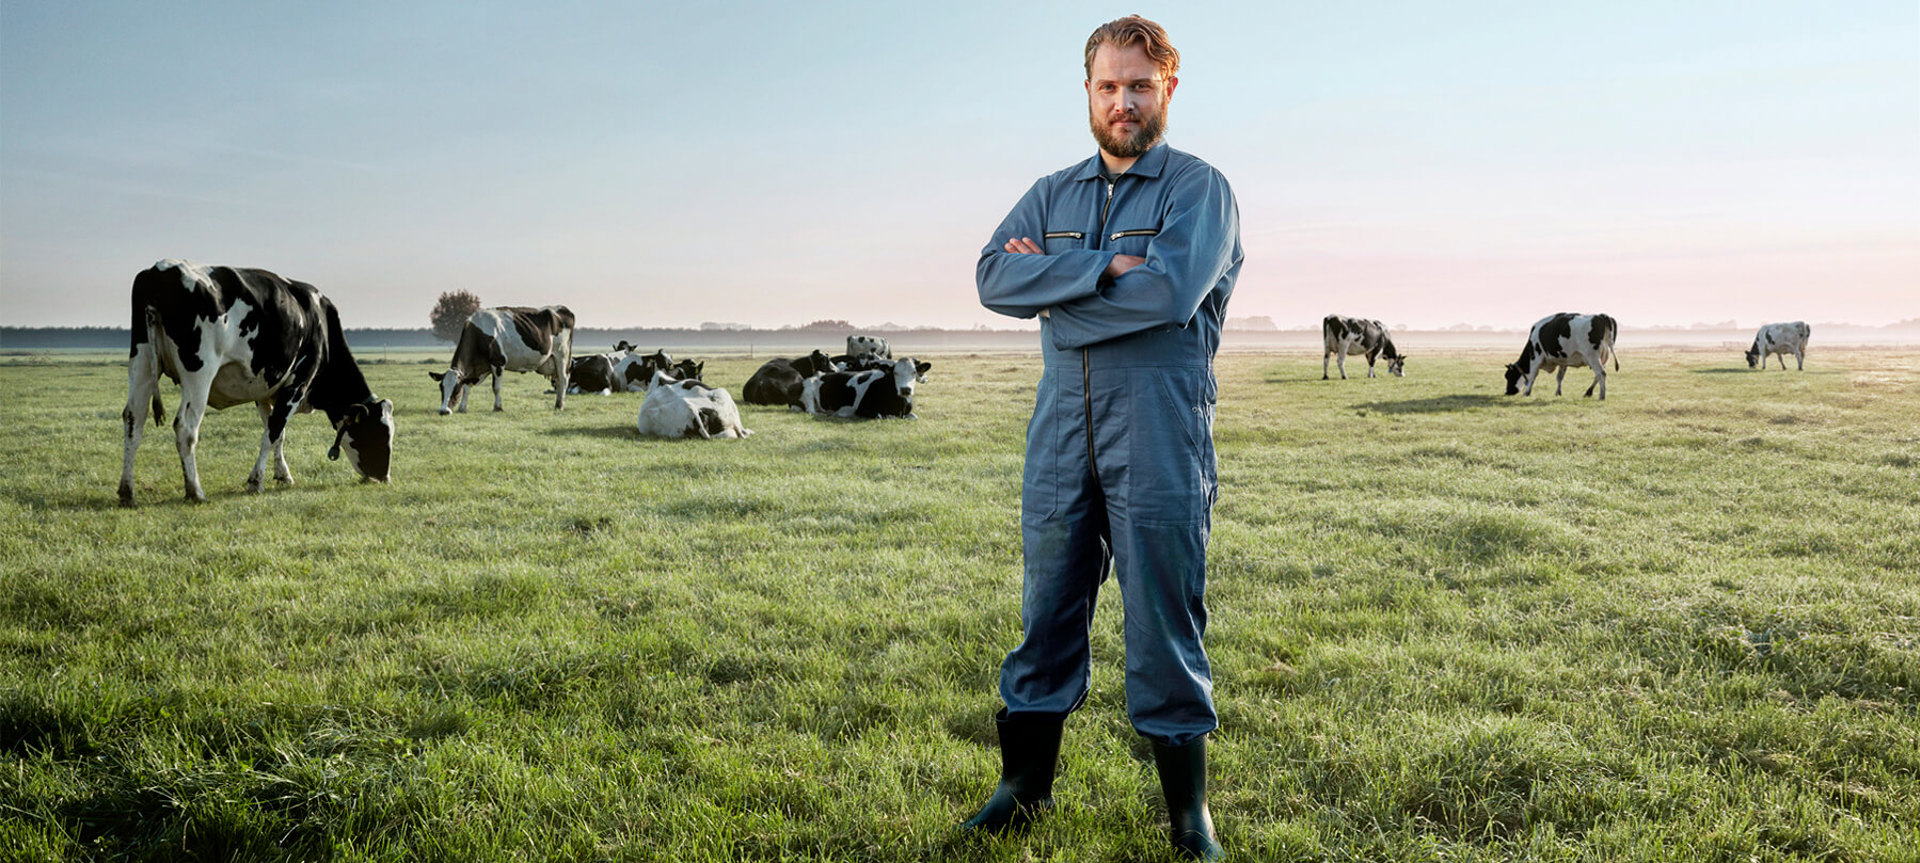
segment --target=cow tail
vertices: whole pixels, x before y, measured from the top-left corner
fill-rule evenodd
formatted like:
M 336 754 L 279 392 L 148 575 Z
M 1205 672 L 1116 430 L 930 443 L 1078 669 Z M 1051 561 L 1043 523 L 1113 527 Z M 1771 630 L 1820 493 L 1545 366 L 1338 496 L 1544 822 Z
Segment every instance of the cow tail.
M 165 411 L 158 384 L 160 375 L 159 366 L 160 362 L 159 353 L 164 338 L 164 334 L 157 310 L 148 305 L 143 311 L 144 321 L 138 322 L 137 326 L 143 324 L 146 334 L 146 340 L 150 345 L 148 360 L 150 367 L 148 371 L 152 377 L 154 387 L 151 403 L 151 412 L 154 425 L 159 428 L 163 423 Z M 134 343 L 136 351 L 139 343 L 137 336 Z

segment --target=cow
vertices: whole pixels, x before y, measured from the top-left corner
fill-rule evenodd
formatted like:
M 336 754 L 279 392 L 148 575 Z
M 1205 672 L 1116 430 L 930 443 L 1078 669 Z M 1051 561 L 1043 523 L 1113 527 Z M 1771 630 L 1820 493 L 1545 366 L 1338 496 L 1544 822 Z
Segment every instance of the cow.
M 570 394 L 609 394 L 615 391 L 626 391 L 625 382 L 618 379 L 615 374 L 615 362 L 625 354 L 604 353 L 575 358 L 571 361 L 568 376 Z
M 810 377 L 803 384 L 799 409 L 816 416 L 835 415 L 844 418 L 898 418 L 915 419 L 913 397 L 916 383 L 932 365 L 909 357 L 895 360 L 885 367 L 856 372 L 838 372 Z
M 1750 368 L 1765 370 L 1770 355 L 1779 355 L 1780 366 L 1785 370 L 1784 356 L 1789 353 L 1795 355 L 1797 369 L 1804 371 L 1804 355 L 1810 332 L 1808 325 L 1800 321 L 1783 323 L 1765 324 L 1758 331 L 1753 344 L 1744 354 Z
M 868 358 L 891 360 L 893 358 L 887 338 L 856 334 L 847 336 L 845 356 L 853 360 Z
M 1595 377 L 1583 397 L 1591 397 L 1597 386 L 1600 400 L 1605 400 L 1607 394 L 1605 364 L 1611 357 L 1616 371 L 1620 368 L 1614 348 L 1617 329 L 1614 319 L 1604 314 L 1559 313 L 1542 319 L 1534 324 L 1517 362 L 1506 366 L 1507 395 L 1524 394 L 1529 396 L 1540 372 L 1550 369 L 1556 370 L 1556 396 L 1561 395 L 1561 384 L 1568 366 L 1586 366 L 1593 370 Z
M 1374 378 L 1376 358 L 1384 358 L 1387 362 L 1387 371 L 1397 377 L 1404 377 L 1404 364 L 1406 357 L 1397 351 L 1385 326 L 1379 321 L 1333 315 L 1327 315 L 1323 321 L 1323 380 L 1328 380 L 1328 358 L 1337 356 L 1337 363 L 1343 380 L 1347 378 L 1344 371 L 1344 360 L 1348 354 L 1364 354 L 1368 364 L 1368 378 Z
M 364 481 L 388 482 L 394 427 L 392 402 L 375 397 L 348 349 L 335 305 L 310 284 L 286 279 L 265 270 L 200 265 L 168 258 L 137 274 L 133 280 L 128 402 L 124 410 L 124 462 L 118 493 L 120 506 L 135 507 L 134 462 L 150 406 L 156 427 L 165 413 L 158 389 L 161 374 L 181 385 L 181 400 L 174 419 L 175 438 L 183 472 L 186 501 L 200 503 L 207 500 L 197 473 L 195 449 L 204 412 L 250 402 L 257 406 L 265 426 L 256 462 L 245 486 L 250 493 L 262 491 L 270 459 L 277 483 L 294 483 L 284 456 L 285 429 L 291 414 L 325 411 L 337 435 L 328 457 L 337 460 L 343 452 Z
M 616 388 L 631 392 L 645 392 L 655 372 L 671 370 L 673 363 L 672 358 L 661 349 L 651 354 L 641 355 L 636 348 L 632 348 L 614 363 L 613 378 Z
M 475 311 L 463 329 L 447 373 L 427 372 L 441 389 L 440 415 L 452 414 L 456 396 L 460 413 L 465 413 L 470 387 L 491 374 L 496 412 L 503 410 L 500 375 L 504 371 L 541 373 L 553 381 L 556 411 L 563 409 L 571 363 L 571 345 L 575 321 L 573 313 L 562 304 L 535 309 L 528 307 L 497 307 Z
M 690 358 L 683 358 L 672 365 L 669 370 L 674 378 L 684 381 L 700 381 L 704 368 L 704 360 L 697 363 Z
M 767 361 L 752 375 L 743 387 L 743 398 L 748 404 L 783 406 L 798 406 L 804 380 L 815 375 L 841 371 L 842 367 L 817 348 L 808 356 L 795 359 L 777 358 Z
M 647 394 L 640 407 L 637 421 L 639 432 L 644 435 L 671 438 L 696 436 L 705 439 L 743 439 L 753 433 L 743 426 L 736 406 L 727 390 L 709 387 L 697 380 L 677 380 L 667 371 L 656 371 L 647 388 Z

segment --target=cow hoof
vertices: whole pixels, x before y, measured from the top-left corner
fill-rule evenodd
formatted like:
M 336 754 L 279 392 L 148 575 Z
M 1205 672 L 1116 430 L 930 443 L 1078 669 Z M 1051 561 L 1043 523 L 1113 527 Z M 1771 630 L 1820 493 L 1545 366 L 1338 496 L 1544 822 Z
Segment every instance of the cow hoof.
M 135 508 L 136 506 L 134 491 L 130 484 L 123 484 L 118 490 L 118 503 L 120 507 L 127 508 Z
M 257 480 L 249 480 L 245 487 L 246 492 L 252 494 L 260 493 L 264 488 L 264 482 Z
M 442 416 L 453 414 L 453 410 L 446 408 L 442 408 L 437 412 Z

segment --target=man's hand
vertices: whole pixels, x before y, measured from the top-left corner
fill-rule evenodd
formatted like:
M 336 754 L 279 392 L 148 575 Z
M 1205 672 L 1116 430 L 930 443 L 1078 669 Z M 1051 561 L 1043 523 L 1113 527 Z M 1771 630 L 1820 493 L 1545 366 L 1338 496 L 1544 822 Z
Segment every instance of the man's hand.
M 1019 237 L 1008 240 L 1003 246 L 1005 251 L 1018 254 L 1044 254 L 1043 248 L 1027 237 Z
M 1125 273 L 1134 268 L 1143 264 L 1145 260 L 1143 257 L 1121 254 L 1115 254 L 1102 274 L 1110 279 Z

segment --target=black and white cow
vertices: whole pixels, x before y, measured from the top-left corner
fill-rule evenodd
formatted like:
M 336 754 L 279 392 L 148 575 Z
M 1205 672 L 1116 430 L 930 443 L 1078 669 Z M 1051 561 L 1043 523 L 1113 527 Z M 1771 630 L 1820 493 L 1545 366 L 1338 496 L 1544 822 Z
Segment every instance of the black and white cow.
M 645 392 L 655 372 L 671 370 L 674 360 L 663 350 L 657 350 L 651 354 L 642 355 L 634 347 L 615 361 L 613 371 L 613 380 L 617 388 L 630 392 Z
M 767 361 L 749 379 L 743 387 L 743 398 L 748 404 L 783 406 L 798 406 L 804 380 L 815 375 L 842 371 L 841 367 L 820 350 L 815 350 L 808 356 L 795 359 L 778 358 Z
M 1323 319 L 1323 381 L 1328 379 L 1328 358 L 1337 356 L 1337 362 L 1343 381 L 1346 377 L 1344 370 L 1344 360 L 1348 354 L 1364 354 L 1368 364 L 1368 378 L 1375 377 L 1375 363 L 1377 358 L 1387 359 L 1387 370 L 1395 376 L 1403 377 L 1405 356 L 1396 350 L 1385 326 L 1380 321 L 1331 315 Z
M 570 394 L 609 394 L 613 392 L 626 390 L 625 383 L 615 376 L 615 363 L 626 354 L 602 353 L 572 358 L 568 375 Z
M 706 439 L 743 439 L 753 433 L 742 425 L 737 407 L 727 390 L 709 387 L 697 380 L 676 380 L 668 371 L 655 372 L 639 411 L 637 422 L 640 433 L 644 435 L 670 438 L 695 437 Z
M 312 285 L 286 279 L 265 270 L 198 265 L 169 258 L 138 274 L 133 281 L 128 403 L 124 410 L 124 462 L 118 494 L 121 506 L 134 507 L 134 460 L 150 407 L 157 426 L 165 415 L 157 383 L 162 374 L 181 385 L 181 401 L 173 423 L 188 502 L 206 501 L 197 473 L 195 449 L 204 412 L 250 402 L 257 406 L 265 425 L 257 460 L 245 486 L 249 492 L 261 491 L 270 459 L 278 483 L 294 482 L 284 456 L 285 426 L 293 412 L 325 411 L 337 435 L 328 456 L 336 460 L 342 452 L 365 480 L 388 482 L 394 428 L 392 402 L 374 396 L 347 346 L 335 306 Z
M 847 356 L 856 359 L 866 358 L 893 359 L 888 340 L 882 337 L 855 334 L 847 336 Z
M 1804 371 L 1804 355 L 1810 332 L 1809 326 L 1800 320 L 1794 322 L 1766 324 L 1759 328 L 1753 345 L 1746 351 L 1745 356 L 1750 368 L 1765 369 L 1770 356 L 1778 354 L 1781 367 L 1785 370 L 1784 356 L 1790 353 L 1796 357 L 1796 368 Z
M 571 363 L 571 345 L 576 318 L 566 306 L 556 305 L 536 309 L 528 307 L 497 307 L 476 311 L 463 330 L 447 372 L 427 374 L 441 386 L 440 415 L 452 414 L 457 396 L 459 412 L 465 413 L 470 387 L 491 374 L 496 411 L 502 411 L 500 374 L 504 371 L 537 372 L 551 379 L 556 397 L 555 410 L 563 409 Z
M 799 408 L 813 415 L 834 415 L 844 418 L 915 418 L 913 398 L 916 383 L 932 365 L 909 357 L 895 360 L 885 367 L 856 372 L 837 372 L 809 377 L 803 385 Z
M 1614 319 L 1604 314 L 1559 313 L 1535 322 L 1517 363 L 1506 365 L 1506 395 L 1524 394 L 1529 395 L 1540 373 L 1550 369 L 1556 371 L 1556 396 L 1561 395 L 1561 383 L 1568 367 L 1589 366 L 1596 377 L 1584 395 L 1589 398 L 1598 387 L 1599 399 L 1605 400 L 1607 391 L 1605 364 L 1611 358 L 1616 372 L 1619 367 L 1614 347 L 1617 329 Z

